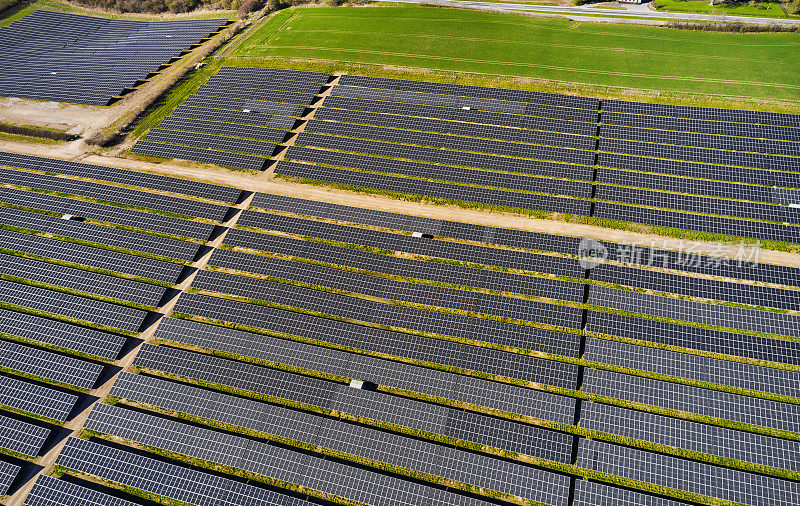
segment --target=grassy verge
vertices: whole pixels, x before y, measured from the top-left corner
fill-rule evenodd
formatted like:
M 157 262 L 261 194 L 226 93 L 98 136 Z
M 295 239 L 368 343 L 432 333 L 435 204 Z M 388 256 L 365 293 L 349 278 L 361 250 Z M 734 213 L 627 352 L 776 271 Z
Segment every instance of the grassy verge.
M 748 16 L 764 18 L 786 18 L 788 17 L 781 6 L 780 2 L 772 1 L 742 1 L 723 4 L 710 5 L 706 0 L 655 0 L 654 5 L 658 11 L 685 13 L 696 13 L 716 15 L 735 16 Z

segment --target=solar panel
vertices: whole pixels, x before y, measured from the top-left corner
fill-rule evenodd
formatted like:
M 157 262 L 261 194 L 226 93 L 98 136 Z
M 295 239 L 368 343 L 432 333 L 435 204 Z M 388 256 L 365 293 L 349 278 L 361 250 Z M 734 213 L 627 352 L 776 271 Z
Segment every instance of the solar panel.
M 265 158 L 244 154 L 221 151 L 146 141 L 138 141 L 131 152 L 139 154 L 164 158 L 171 158 L 208 163 L 229 167 L 256 170 L 263 170 L 266 160 Z
M 21 470 L 21 467 L 9 463 L 4 461 L 0 461 L 0 494 L 5 495 Z
M 3 274 L 41 283 L 46 283 L 57 286 L 150 306 L 157 307 L 166 290 L 164 287 L 96 273 L 28 259 L 23 257 L 7 255 L 0 253 L 0 270 Z
M 113 206 L 29 191 L 2 187 L 0 191 L 0 202 L 29 208 L 82 217 L 88 219 L 132 227 L 147 230 L 203 240 L 207 240 L 214 229 L 214 225 L 175 217 L 160 215 Z M 185 206 L 190 209 L 190 203 Z
M 64 349 L 71 350 L 108 359 L 115 359 L 119 354 L 126 341 L 125 337 L 117 335 L 28 314 L 10 311 L 5 309 L 0 309 L 0 333 L 42 343 Z
M 0 447 L 24 455 L 32 457 L 36 457 L 45 441 L 50 434 L 50 430 L 36 425 L 2 415 L 0 415 Z
M 146 22 L 131 20 L 114 20 L 57 12 L 37 11 L 18 20 L 0 31 L 0 43 L 10 48 L 0 60 L 0 67 L 13 67 L 0 78 L 0 94 L 29 99 L 63 101 L 96 105 L 107 105 L 113 97 L 160 67 L 169 63 L 228 23 L 226 19 L 206 20 L 188 20 L 164 22 Z M 75 39 L 74 33 L 81 33 L 83 37 Z
M 587 402 L 582 404 L 581 419 L 581 426 L 589 429 L 654 443 L 735 460 L 794 471 L 800 467 L 796 458 L 800 451 L 800 443 L 793 441 L 711 425 L 603 404 Z
M 574 415 L 574 399 L 529 389 L 402 364 L 358 355 L 353 357 L 353 364 L 360 367 L 355 373 L 365 380 L 446 398 L 570 424 Z M 329 404 L 332 394 L 332 384 L 318 379 L 184 351 L 146 345 L 136 357 L 135 364 L 140 367 L 158 370 L 277 397 L 324 407 Z
M 176 282 L 183 269 L 182 265 L 144 257 L 132 255 L 106 249 L 98 248 L 0 228 L 0 239 L 5 249 L 46 258 L 135 276 L 165 282 L 172 284 Z
M 0 340 L 0 367 L 9 370 L 17 371 L 27 375 L 32 375 L 81 388 L 90 389 L 94 386 L 103 369 L 101 365 L 8 341 Z
M 105 493 L 70 482 L 58 479 L 42 474 L 38 478 L 33 487 L 26 497 L 25 502 L 26 506 L 82 506 L 86 505 L 99 506 L 137 506 L 137 504 Z
M 597 110 L 600 102 L 596 99 L 520 90 L 503 89 L 451 84 L 360 76 L 347 74 L 340 77 L 339 85 L 357 86 L 419 92 L 507 100 L 515 100 L 525 102 L 556 105 L 567 107 L 579 107 Z
M 693 355 L 591 337 L 587 337 L 584 358 L 592 361 L 705 382 L 758 391 L 768 392 L 779 395 L 792 396 L 800 389 L 800 373 L 783 369 L 772 368 Z
M 16 170 L 0 169 L 0 175 L 5 183 L 66 194 L 72 194 L 112 202 L 165 212 L 197 217 L 220 222 L 224 220 L 229 208 L 221 205 L 192 200 L 139 190 L 60 177 L 51 176 Z
M 754 335 L 722 331 L 611 313 L 588 311 L 586 330 L 663 345 L 726 355 L 780 363 L 795 364 L 800 363 L 800 343 Z
M 138 331 L 147 315 L 145 311 L 76 296 L 66 293 L 53 291 L 29 285 L 0 280 L 0 300 L 5 303 L 75 319 L 92 322 L 133 332 Z
M 599 483 L 582 480 L 576 480 L 574 506 L 593 506 L 607 504 L 614 504 L 620 506 L 681 506 L 683 503 L 626 489 L 618 488 Z
M 65 421 L 78 400 L 78 396 L 66 393 L 31 383 L 0 375 L 0 405 L 27 412 L 59 421 Z
M 590 291 L 589 304 L 613 309 L 689 322 L 754 332 L 762 332 L 767 329 L 774 334 L 796 337 L 800 331 L 796 315 L 780 313 L 671 298 L 639 292 L 596 286 L 591 286 Z
M 603 100 L 603 111 L 619 112 L 680 118 L 704 119 L 718 121 L 727 121 L 771 125 L 800 126 L 800 116 L 788 114 L 754 111 L 721 109 L 687 106 L 681 106 L 613 100 Z
M 596 369 L 587 369 L 584 376 L 583 391 L 615 398 L 726 420 L 796 432 L 798 428 L 798 413 L 800 409 L 797 405 L 714 390 L 668 382 L 649 378 Z

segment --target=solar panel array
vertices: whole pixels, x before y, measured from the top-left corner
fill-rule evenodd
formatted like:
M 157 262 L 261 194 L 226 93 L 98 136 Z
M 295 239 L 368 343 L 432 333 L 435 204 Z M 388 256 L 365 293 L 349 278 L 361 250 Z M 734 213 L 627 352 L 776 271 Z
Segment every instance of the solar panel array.
M 64 468 L 191 504 L 205 504 L 207 499 L 190 494 L 196 481 L 232 505 L 244 502 L 242 496 L 229 496 L 227 476 L 246 472 L 250 496 L 269 490 L 279 503 L 295 500 L 292 490 L 300 486 L 318 502 L 335 497 L 372 504 L 483 504 L 504 497 L 555 505 L 624 504 L 677 505 L 694 494 L 749 504 L 794 504 L 800 491 L 786 475 L 797 471 L 799 415 L 792 401 L 800 383 L 798 371 L 769 365 L 799 363 L 792 341 L 762 336 L 763 330 L 794 337 L 793 316 L 778 311 L 793 307 L 793 290 L 752 284 L 760 279 L 797 288 L 796 271 L 759 265 L 740 270 L 725 266 L 681 269 L 681 258 L 667 253 L 658 258 L 671 268 L 670 275 L 643 265 L 604 264 L 588 270 L 576 260 L 579 239 L 449 222 L 258 193 L 193 282 L 135 358 L 132 371 L 120 374 L 110 392 L 119 404 L 96 404 L 85 426 L 98 436 L 92 441 L 70 440 L 58 460 Z M 181 489 L 152 483 L 153 474 L 160 480 L 188 480 Z M 156 453 L 127 451 L 126 444 L 142 445 Z M 581 469 L 602 473 L 584 482 Z M 42 484 L 42 494 L 66 484 Z M 639 260 L 664 253 L 649 249 Z M 214 483 L 203 469 L 216 470 Z M 612 254 L 624 246 L 606 244 Z M 740 333 L 710 328 L 728 326 Z
M 551 212 L 586 215 L 590 213 L 591 182 L 596 140 L 597 100 L 538 93 L 362 77 L 346 75 L 332 89 L 332 95 L 323 101 L 285 156 L 291 162 L 279 162 L 276 173 L 300 178 L 428 197 Z
M 314 72 L 224 67 L 137 145 L 133 152 L 259 170 L 266 168 L 272 155 L 280 155 L 274 173 L 301 180 L 395 195 L 526 210 L 539 214 L 561 213 L 730 236 L 800 243 L 800 179 L 797 117 L 790 115 L 644 104 L 515 90 L 346 75 L 340 76 L 313 109 L 313 117 L 296 121 L 331 76 Z M 287 130 L 302 130 L 291 138 Z M 289 148 L 275 148 L 286 140 Z
M 356 188 L 539 211 L 572 214 L 709 233 L 795 243 L 800 242 L 800 214 L 792 206 L 800 203 L 800 180 L 797 118 L 789 115 L 654 105 L 585 99 L 531 92 L 343 75 L 320 106 L 276 167 L 276 174 Z
M 108 105 L 112 98 L 167 65 L 226 25 L 227 19 L 206 19 L 150 22 L 100 18 L 66 13 L 38 10 L 0 30 L 0 45 L 3 55 L 0 66 L 3 70 L 0 80 L 0 95 L 31 99 L 98 105 Z
M 228 219 L 231 204 L 239 201 L 242 190 L 125 170 L 23 155 L 0 153 L 0 195 L 0 369 L 0 494 L 16 493 L 39 472 L 33 461 L 54 448 L 69 430 L 52 427 L 69 422 L 96 399 L 90 394 L 112 377 L 115 369 L 108 365 L 127 355 L 138 341 L 134 338 L 153 318 L 151 312 L 168 300 L 169 286 L 176 284 L 202 244 Z M 24 502 L 39 505 L 86 504 L 132 505 L 136 503 L 67 481 L 58 480 L 42 476 Z M 65 219 L 67 213 L 85 220 Z
M 220 71 L 204 84 L 156 128 L 134 146 L 132 152 L 138 154 L 195 161 L 242 169 L 263 170 L 276 147 L 284 138 L 329 78 L 328 74 L 312 72 L 275 69 L 250 69 L 234 67 L 222 67 Z

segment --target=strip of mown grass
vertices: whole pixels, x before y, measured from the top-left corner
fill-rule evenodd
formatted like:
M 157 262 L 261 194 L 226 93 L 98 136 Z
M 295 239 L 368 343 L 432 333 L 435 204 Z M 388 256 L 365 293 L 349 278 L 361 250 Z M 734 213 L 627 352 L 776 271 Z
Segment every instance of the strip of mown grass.
M 410 5 L 368 8 L 328 7 L 289 10 L 278 14 L 241 44 L 234 56 L 249 58 L 289 58 L 321 60 L 343 64 L 392 65 L 408 68 L 471 73 L 494 76 L 516 76 L 564 82 L 628 88 L 634 96 L 641 89 L 796 101 L 800 83 L 795 69 L 800 63 L 800 42 L 795 34 L 743 34 L 691 31 L 636 25 L 578 23 L 562 20 L 453 9 L 434 9 Z
M 657 0 L 653 3 L 657 10 L 668 12 L 695 13 L 734 16 L 748 16 L 764 18 L 788 18 L 779 1 L 759 1 L 755 2 L 747 1 L 734 2 L 710 5 L 706 0 Z

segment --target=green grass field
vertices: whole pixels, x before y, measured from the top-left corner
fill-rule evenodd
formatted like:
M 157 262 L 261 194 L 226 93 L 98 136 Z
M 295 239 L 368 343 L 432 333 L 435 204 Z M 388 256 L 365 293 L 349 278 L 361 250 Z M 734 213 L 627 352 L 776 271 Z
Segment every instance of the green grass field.
M 253 59 L 265 58 L 325 60 L 343 66 L 350 64 L 371 64 L 494 75 L 529 77 L 564 82 L 628 88 L 675 92 L 798 101 L 800 91 L 800 37 L 793 33 L 742 34 L 677 30 L 657 27 L 576 22 L 494 13 L 404 5 L 361 7 L 321 7 L 310 9 L 293 9 L 279 12 L 240 45 L 234 56 Z
M 719 5 L 711 6 L 707 0 L 656 0 L 655 5 L 659 11 L 712 14 L 761 17 L 768 18 L 787 18 L 787 17 L 779 2 L 760 2 L 758 3 L 744 2 L 734 5 Z

